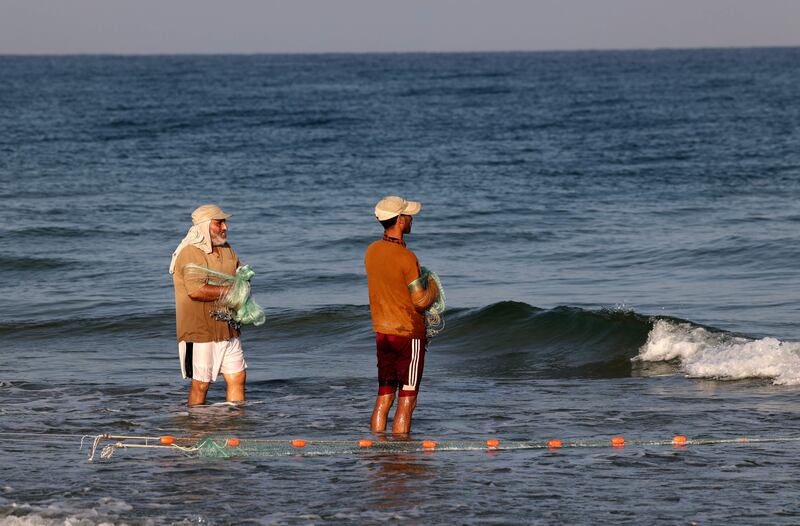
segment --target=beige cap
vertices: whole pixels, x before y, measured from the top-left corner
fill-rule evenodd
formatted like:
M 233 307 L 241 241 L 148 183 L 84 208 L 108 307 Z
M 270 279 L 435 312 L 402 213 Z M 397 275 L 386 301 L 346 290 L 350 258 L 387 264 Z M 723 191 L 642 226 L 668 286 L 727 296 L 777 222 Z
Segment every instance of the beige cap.
M 191 215 L 193 224 L 196 225 L 214 219 L 226 219 L 233 216 L 222 211 L 222 209 L 216 205 L 212 204 L 207 204 L 199 207 L 193 211 Z
M 377 203 L 375 207 L 375 215 L 379 221 L 384 221 L 400 215 L 414 215 L 420 212 L 422 206 L 420 202 L 409 201 L 397 196 L 387 196 Z

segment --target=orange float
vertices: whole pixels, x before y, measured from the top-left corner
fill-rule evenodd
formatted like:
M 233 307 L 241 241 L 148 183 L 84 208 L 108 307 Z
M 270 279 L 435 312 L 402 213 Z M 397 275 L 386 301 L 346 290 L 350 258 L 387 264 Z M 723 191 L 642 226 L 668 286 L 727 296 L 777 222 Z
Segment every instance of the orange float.
M 673 445 L 680 446 L 681 446 L 685 445 L 687 441 L 687 437 L 682 435 L 677 435 L 673 437 L 672 441 Z
M 302 439 L 296 439 L 292 440 L 291 445 L 296 448 L 302 448 L 306 446 L 306 441 Z
M 174 437 L 170 436 L 161 436 L 159 440 L 161 444 L 168 445 L 170 445 L 174 443 Z

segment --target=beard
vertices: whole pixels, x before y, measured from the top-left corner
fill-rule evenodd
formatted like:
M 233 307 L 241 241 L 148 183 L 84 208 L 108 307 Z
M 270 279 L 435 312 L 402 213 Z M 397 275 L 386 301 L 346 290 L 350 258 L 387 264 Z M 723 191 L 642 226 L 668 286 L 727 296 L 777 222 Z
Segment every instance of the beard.
M 211 234 L 211 238 L 212 246 L 223 246 L 227 245 L 227 236 L 226 236 Z

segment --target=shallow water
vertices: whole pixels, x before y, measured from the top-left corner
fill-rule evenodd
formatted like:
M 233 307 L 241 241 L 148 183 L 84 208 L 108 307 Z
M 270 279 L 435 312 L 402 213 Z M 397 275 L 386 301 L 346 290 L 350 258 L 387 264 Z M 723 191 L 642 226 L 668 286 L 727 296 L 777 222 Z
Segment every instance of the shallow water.
M 797 524 L 796 442 L 503 451 L 265 456 L 210 460 L 161 451 L 118 450 L 111 459 L 87 463 L 80 436 L 98 433 L 191 436 L 210 433 L 245 438 L 364 439 L 376 387 L 362 251 L 380 233 L 371 209 L 382 194 L 397 193 L 424 202 L 408 242 L 423 264 L 439 272 L 449 296 L 446 330 L 430 345 L 412 439 L 573 440 L 715 438 L 800 436 L 797 398 L 800 370 L 795 239 L 800 217 L 798 48 L 635 52 L 183 57 L 0 57 L 0 201 L 8 219 L 0 227 L 5 302 L 0 308 L 3 367 L 0 384 L 0 522 L 11 524 L 187 524 L 432 523 L 621 524 L 666 523 Z M 210 200 L 233 213 L 228 237 L 243 261 L 254 267 L 253 296 L 267 309 L 268 323 L 244 333 L 251 404 L 237 411 L 221 404 L 188 412 L 176 358 L 169 256 L 188 226 L 190 210 Z M 214 385 L 208 400 L 222 401 L 224 386 Z

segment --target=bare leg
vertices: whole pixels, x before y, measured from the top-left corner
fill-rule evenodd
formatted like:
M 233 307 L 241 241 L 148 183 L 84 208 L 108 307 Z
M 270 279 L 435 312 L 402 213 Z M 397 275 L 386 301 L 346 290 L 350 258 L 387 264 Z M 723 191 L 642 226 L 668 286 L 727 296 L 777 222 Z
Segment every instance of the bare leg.
M 413 395 L 414 396 L 400 396 L 398 402 L 393 421 L 392 432 L 396 434 L 408 434 L 411 428 L 412 414 L 416 406 L 417 396 Z
M 188 406 L 201 405 L 205 403 L 207 392 L 209 388 L 209 382 L 201 382 L 193 379 L 190 388 L 188 396 Z
M 245 401 L 246 370 L 239 371 L 241 372 L 226 374 L 222 374 L 226 382 L 226 401 L 231 402 Z
M 376 399 L 371 421 L 371 427 L 372 431 L 384 431 L 386 427 L 388 413 L 394 401 L 395 395 L 391 393 L 392 394 L 378 395 Z

